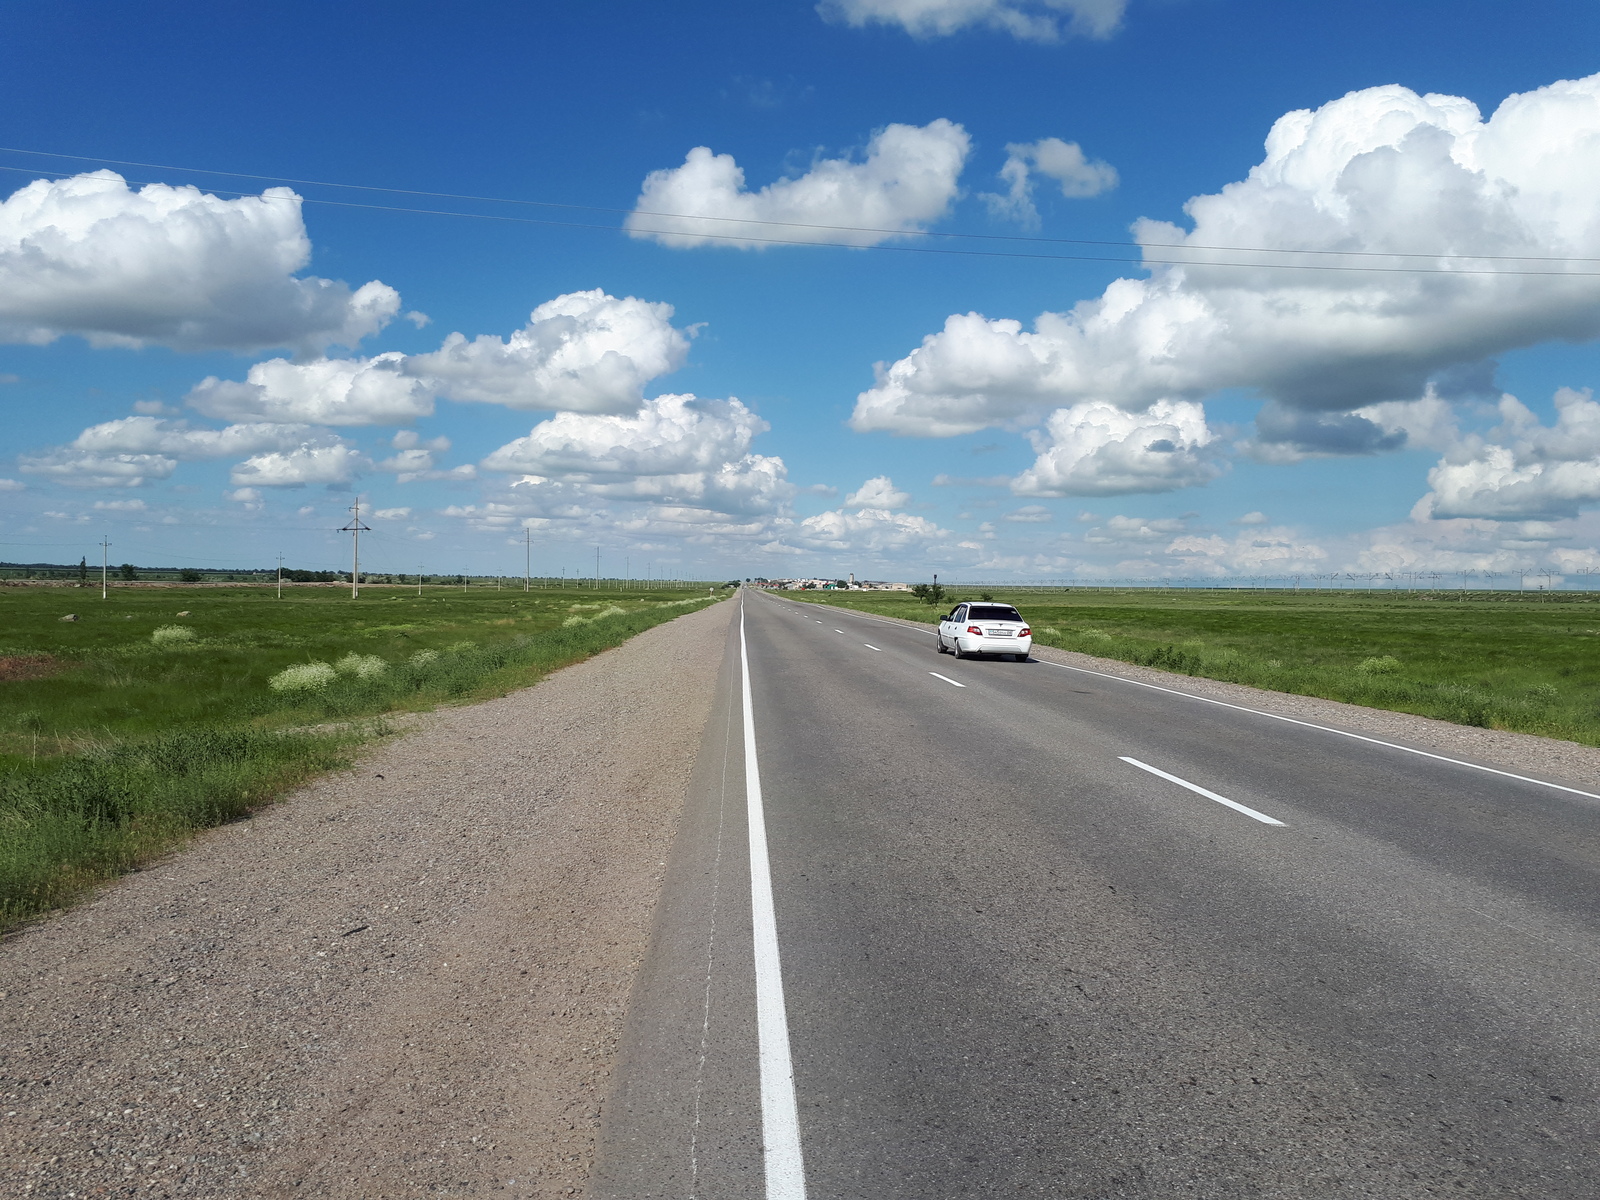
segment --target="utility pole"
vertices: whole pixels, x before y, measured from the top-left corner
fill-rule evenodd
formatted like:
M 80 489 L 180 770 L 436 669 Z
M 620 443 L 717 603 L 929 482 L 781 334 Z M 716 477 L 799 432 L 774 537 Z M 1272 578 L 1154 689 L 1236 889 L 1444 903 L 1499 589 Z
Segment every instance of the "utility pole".
M 421 598 L 422 594 L 422 578 L 423 564 L 419 563 L 418 566 L 418 578 L 417 582 L 418 590 L 418 597 Z
M 525 526 L 525 592 L 531 591 L 531 530 Z
M 595 584 L 597 591 L 599 587 L 600 569 L 600 547 L 597 546 L 595 550 Z
M 370 527 L 365 526 L 360 520 L 359 515 L 360 503 L 358 499 L 352 506 L 353 520 L 345 526 L 341 528 L 341 532 L 352 532 L 353 540 L 352 599 L 357 598 L 359 593 L 359 531 L 370 531 Z
M 277 599 L 281 600 L 282 588 L 282 570 L 283 556 L 280 550 L 277 556 Z
M 108 596 L 107 576 L 108 548 L 110 544 L 103 534 L 102 547 L 102 600 L 106 600 Z

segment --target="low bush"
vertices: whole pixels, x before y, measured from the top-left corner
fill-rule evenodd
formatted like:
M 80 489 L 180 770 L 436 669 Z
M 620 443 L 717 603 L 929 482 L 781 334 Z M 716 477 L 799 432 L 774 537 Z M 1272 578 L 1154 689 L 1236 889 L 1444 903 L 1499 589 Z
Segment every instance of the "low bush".
M 290 693 L 322 691 L 337 679 L 337 673 L 329 663 L 315 661 L 291 666 L 269 678 L 268 685 L 275 692 Z
M 336 670 L 341 674 L 351 675 L 364 680 L 374 679 L 386 673 L 388 669 L 388 663 L 383 659 L 375 655 L 363 655 L 352 652 L 339 659 L 334 665 Z
M 152 643 L 158 647 L 170 647 L 195 642 L 198 636 L 193 629 L 184 626 L 169 625 L 160 627 L 153 631 L 151 638 Z

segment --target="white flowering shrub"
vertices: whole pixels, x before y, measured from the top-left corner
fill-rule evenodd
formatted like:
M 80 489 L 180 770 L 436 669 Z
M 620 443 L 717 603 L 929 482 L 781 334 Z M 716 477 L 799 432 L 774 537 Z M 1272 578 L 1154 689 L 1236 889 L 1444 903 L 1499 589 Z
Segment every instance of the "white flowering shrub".
M 1394 656 L 1385 655 L 1367 658 L 1357 665 L 1356 670 L 1363 675 L 1379 675 L 1396 673 L 1402 665 Z
M 413 668 L 423 668 L 439 658 L 439 652 L 431 649 L 424 649 L 418 651 L 410 656 L 409 663 Z
M 170 625 L 157 628 L 151 635 L 152 643 L 158 647 L 169 647 L 197 641 L 197 636 L 193 629 L 183 626 Z
M 568 617 L 563 623 L 564 628 L 593 622 L 619 615 L 626 615 L 626 610 L 616 606 L 611 606 L 589 617 L 577 616 Z
M 381 676 L 388 670 L 388 664 L 380 657 L 373 655 L 362 655 L 352 652 L 339 659 L 335 666 L 337 671 L 342 674 L 352 675 L 363 680 L 371 680 Z
M 337 678 L 337 671 L 327 662 L 314 661 L 290 666 L 270 679 L 268 685 L 273 691 L 286 692 L 322 691 Z

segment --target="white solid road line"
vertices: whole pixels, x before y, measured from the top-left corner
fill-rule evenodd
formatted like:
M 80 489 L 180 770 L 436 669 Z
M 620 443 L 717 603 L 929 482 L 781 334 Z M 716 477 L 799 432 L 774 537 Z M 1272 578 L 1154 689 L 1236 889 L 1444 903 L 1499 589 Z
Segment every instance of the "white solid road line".
M 1163 692 L 1196 701 L 1265 717 L 1273 720 L 1313 729 L 1463 767 L 1572 794 L 1593 800 L 1600 800 L 1599 794 L 1499 769 L 1465 761 L 1368 736 L 1181 691 L 1100 671 L 1060 664 L 1038 659 L 1043 664 Z
M 767 1200 L 803 1200 L 806 1196 L 790 1046 L 783 989 L 756 743 L 752 689 L 745 632 L 744 610 L 741 603 L 740 631 L 745 769 L 750 856 L 758 1050 Z
M 930 671 L 929 674 L 954 686 L 960 688 L 965 688 L 966 685 L 935 672 Z
M 1119 756 L 1120 760 L 1189 790 L 1204 797 L 1226 806 L 1264 824 L 1282 826 L 1283 822 L 1213 792 L 1200 786 L 1128 756 Z
M 879 652 L 883 652 L 881 649 L 873 645 L 866 643 L 862 644 L 867 648 Z

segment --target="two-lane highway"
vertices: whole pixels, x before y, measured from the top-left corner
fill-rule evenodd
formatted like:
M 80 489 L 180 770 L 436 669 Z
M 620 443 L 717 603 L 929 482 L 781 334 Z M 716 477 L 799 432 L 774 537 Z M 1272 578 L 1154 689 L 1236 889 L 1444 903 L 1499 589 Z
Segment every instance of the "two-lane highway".
M 632 1006 L 626 1066 L 607 1115 L 600 1195 L 758 1197 L 771 1182 L 771 1082 L 760 1075 L 773 1035 L 757 996 L 759 902 L 753 919 L 751 833 L 764 834 L 805 1194 L 816 1197 L 1490 1195 L 1595 1196 L 1600 936 L 1600 800 L 1049 663 L 958 660 L 935 653 L 929 632 L 848 612 L 747 594 L 743 620 L 761 808 L 748 806 L 739 629 L 724 666 L 723 709 L 713 717 L 672 864 L 655 945 Z M 780 1176 L 772 1197 L 802 1194 Z

